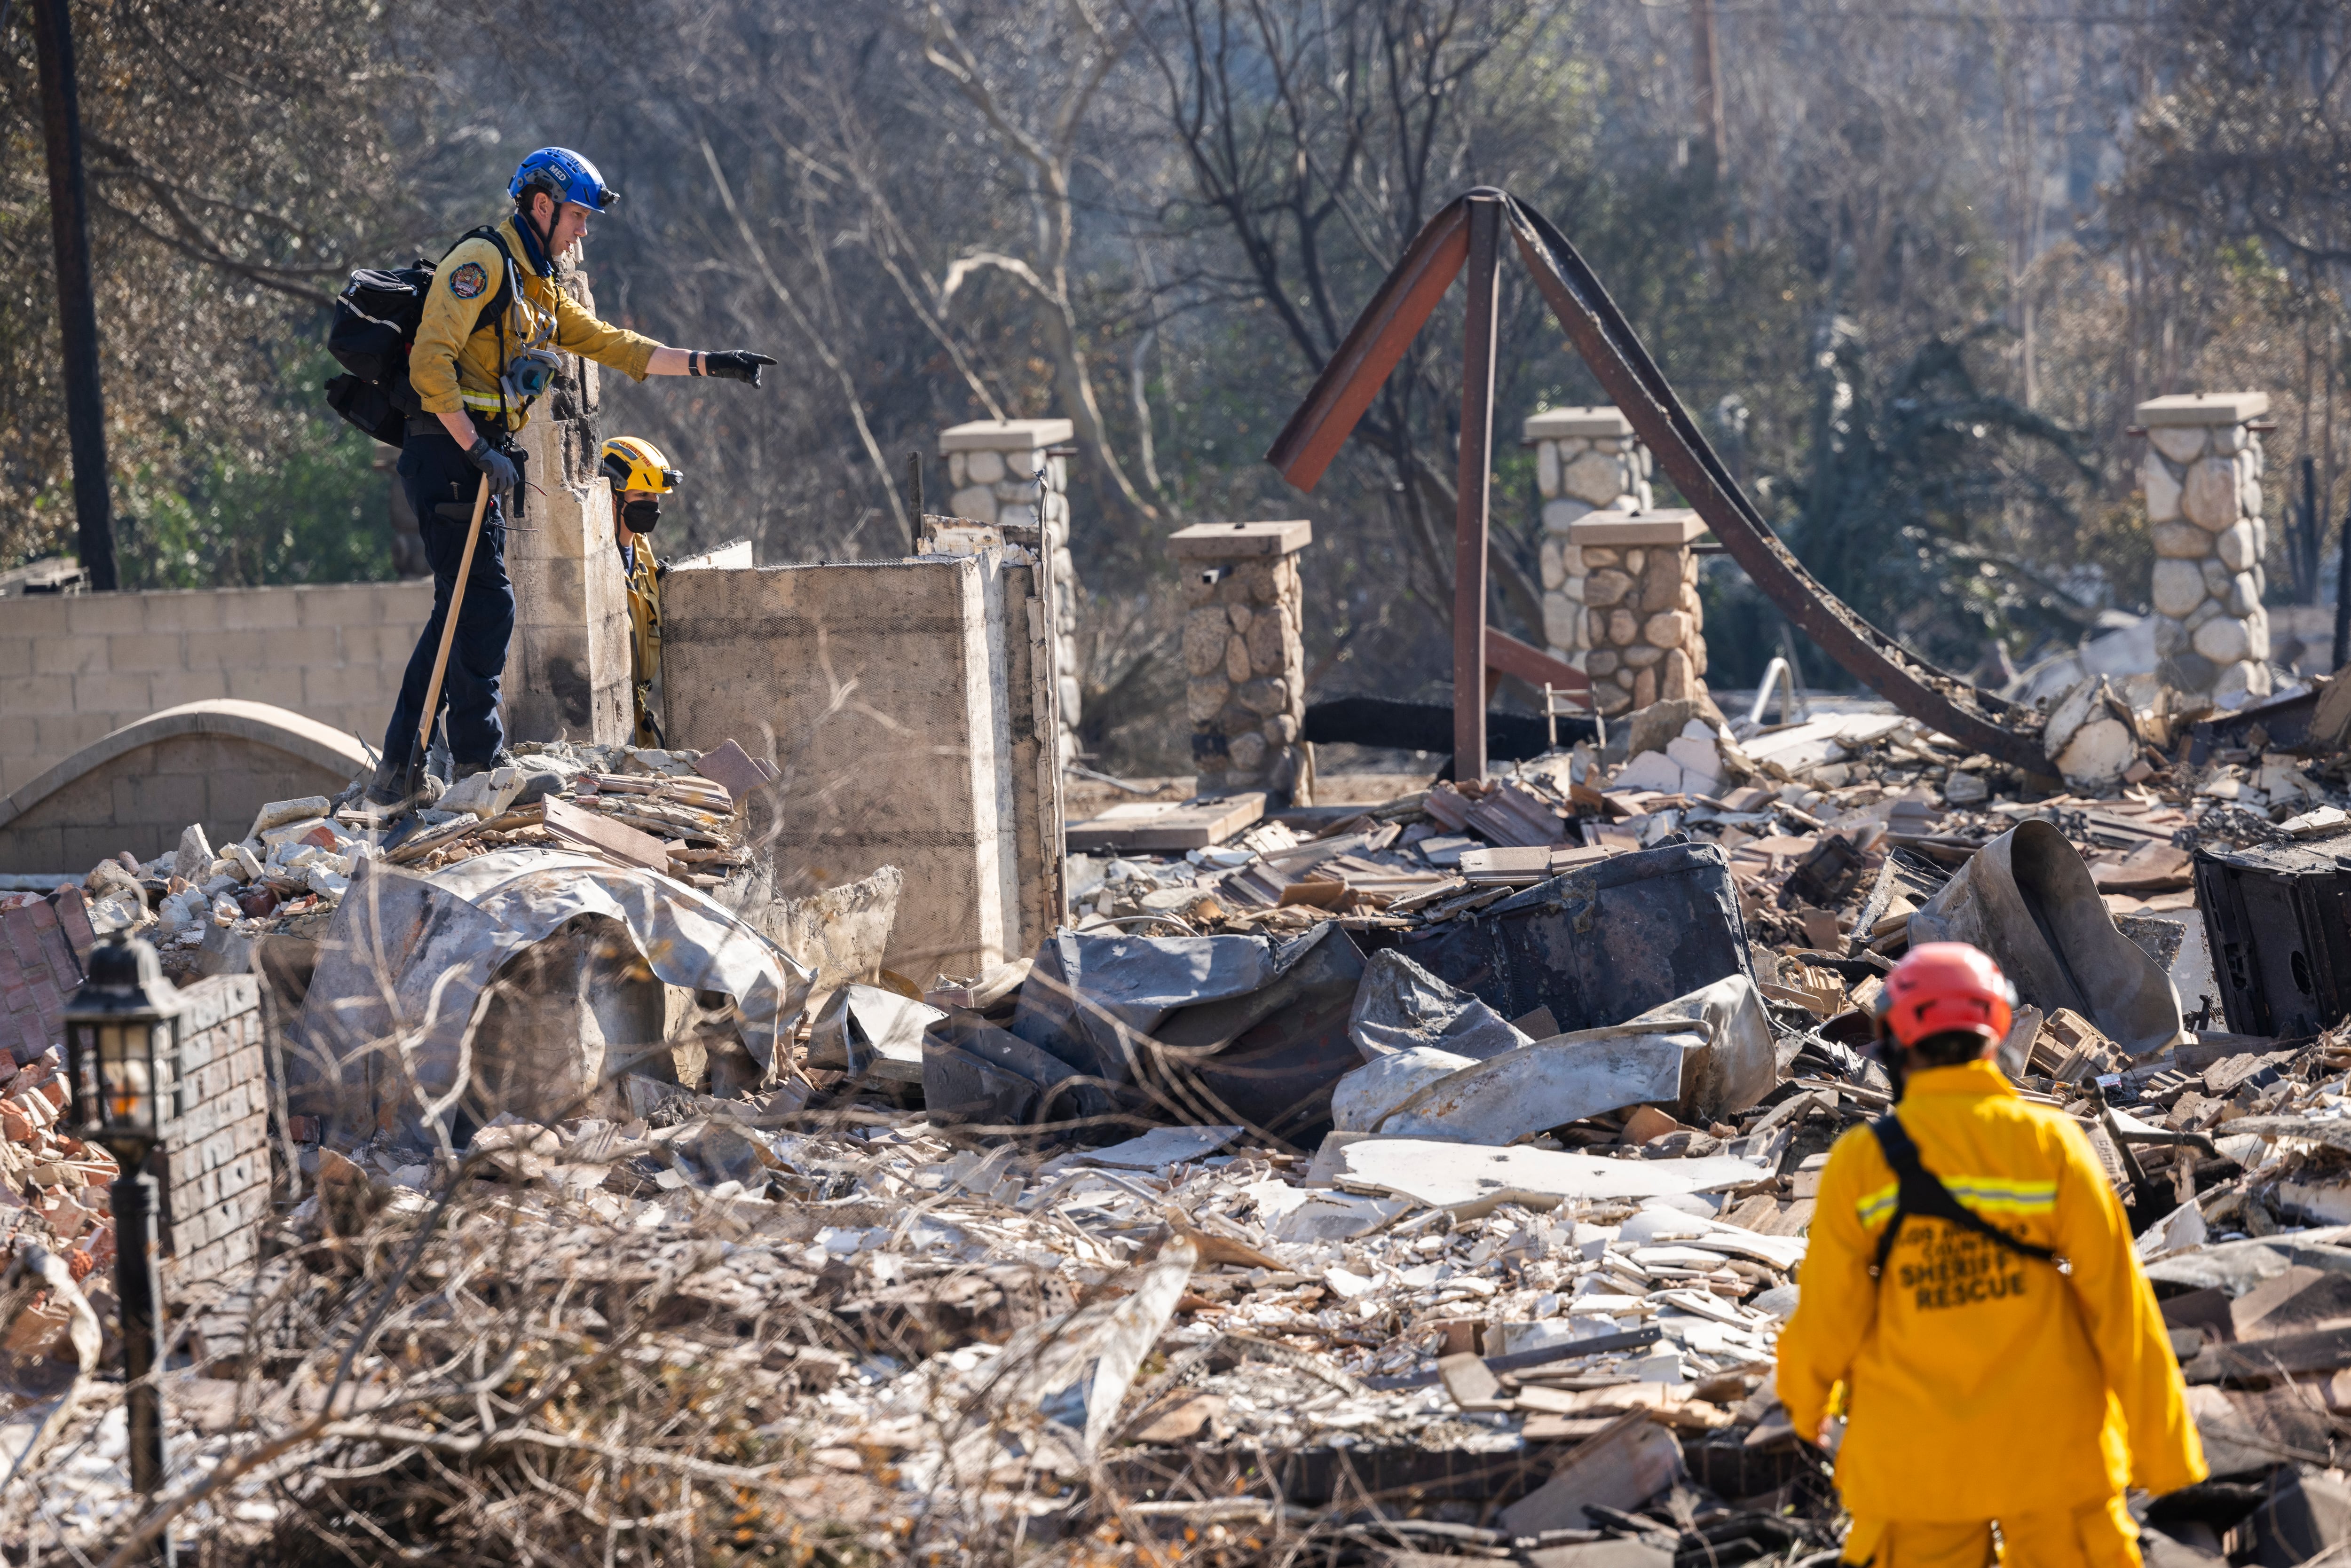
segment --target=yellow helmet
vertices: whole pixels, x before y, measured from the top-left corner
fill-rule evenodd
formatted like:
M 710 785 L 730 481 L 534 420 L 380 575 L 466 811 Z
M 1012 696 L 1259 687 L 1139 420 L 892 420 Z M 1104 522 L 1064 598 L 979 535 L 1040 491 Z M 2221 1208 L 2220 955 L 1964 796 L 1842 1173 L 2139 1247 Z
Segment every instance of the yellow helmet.
M 669 465 L 666 457 L 649 442 L 638 437 L 613 437 L 603 444 L 601 455 L 602 471 L 611 478 L 615 491 L 641 491 L 667 495 L 683 484 L 683 472 Z

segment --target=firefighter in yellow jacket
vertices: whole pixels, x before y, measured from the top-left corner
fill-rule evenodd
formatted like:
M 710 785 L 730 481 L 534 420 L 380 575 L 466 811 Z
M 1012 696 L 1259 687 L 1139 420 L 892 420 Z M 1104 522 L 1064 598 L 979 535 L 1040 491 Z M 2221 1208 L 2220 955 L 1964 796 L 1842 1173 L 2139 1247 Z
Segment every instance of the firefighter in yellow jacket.
M 1847 1416 L 1835 1479 L 1853 1521 L 1844 1560 L 1885 1568 L 1980 1568 L 1992 1561 L 1997 1523 L 2002 1561 L 2019 1568 L 2123 1568 L 2141 1562 L 2125 1490 L 2163 1492 L 2198 1482 L 2208 1473 L 2164 1324 L 2134 1251 L 2129 1224 L 2085 1136 L 2069 1115 L 2021 1099 L 1991 1059 L 2011 1024 L 2014 992 L 1991 959 L 1968 945 L 1944 943 L 1917 947 L 1888 975 L 1877 1027 L 1899 1106 L 1875 1125 L 1850 1129 L 1834 1146 L 1820 1183 L 1796 1311 L 1779 1341 L 1777 1389 L 1799 1434 L 1820 1438 L 1834 1414 Z
M 668 564 L 654 558 L 649 537 L 661 519 L 661 497 L 675 492 L 684 477 L 650 442 L 635 437 L 614 437 L 601 448 L 601 467 L 611 482 L 614 497 L 615 532 L 628 598 L 634 723 L 632 744 L 648 747 L 664 747 L 660 690 L 662 634 L 661 580 Z
M 689 350 L 664 346 L 591 317 L 559 285 L 555 261 L 586 235 L 590 214 L 611 210 L 619 197 L 584 157 L 567 149 L 548 147 L 524 160 L 509 184 L 515 210 L 503 223 L 463 240 L 437 265 L 409 360 L 409 379 L 422 409 L 409 420 L 397 471 L 413 510 L 434 576 L 434 604 L 408 664 L 369 801 L 393 810 L 416 798 L 408 771 L 479 484 L 486 476 L 493 493 L 474 556 L 444 679 L 444 730 L 456 779 L 492 765 L 503 743 L 498 692 L 516 613 L 513 591 L 504 566 L 505 496 L 520 479 L 511 442 L 568 353 L 583 356 L 642 380 L 647 376 L 712 376 L 759 385 L 760 370 L 775 361 L 755 352 Z

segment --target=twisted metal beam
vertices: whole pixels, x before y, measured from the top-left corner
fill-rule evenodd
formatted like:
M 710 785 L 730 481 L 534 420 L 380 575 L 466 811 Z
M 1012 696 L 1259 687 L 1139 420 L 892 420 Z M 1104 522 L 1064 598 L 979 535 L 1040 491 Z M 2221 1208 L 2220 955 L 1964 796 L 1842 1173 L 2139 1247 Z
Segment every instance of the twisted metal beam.
M 1866 622 L 1811 575 L 1779 539 L 1716 454 L 1591 267 L 1550 221 L 1515 197 L 1500 197 L 1517 250 L 1567 336 L 1676 486 L 1768 599 L 1844 669 L 1903 713 L 1969 747 L 2038 776 L 2053 771 L 2042 751 L 2040 714 L 2006 702 L 1934 665 Z M 1376 392 L 1468 256 L 1466 195 L 1437 213 L 1416 237 L 1268 453 L 1268 460 L 1292 483 L 1310 491 L 1326 470 Z

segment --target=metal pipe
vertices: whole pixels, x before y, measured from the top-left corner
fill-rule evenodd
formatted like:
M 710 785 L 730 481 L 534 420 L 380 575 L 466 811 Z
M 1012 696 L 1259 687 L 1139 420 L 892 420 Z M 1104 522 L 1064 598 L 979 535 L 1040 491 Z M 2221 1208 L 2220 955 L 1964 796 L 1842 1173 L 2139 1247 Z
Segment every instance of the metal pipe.
M 920 555 L 925 505 L 922 460 L 919 453 L 911 451 L 906 455 L 909 493 L 911 498 L 910 519 L 910 555 Z
M 2337 599 L 2335 614 L 2331 669 L 2338 671 L 2351 662 L 2351 514 L 2347 512 L 2338 542 Z
M 1781 723 L 1785 724 L 1795 720 L 1799 714 L 1792 666 L 1788 659 L 1775 654 L 1766 666 L 1748 717 L 1750 724 L 1761 727 L 1776 678 L 1783 692 L 1781 711 Z
M 93 591 L 115 591 L 119 585 L 111 524 L 104 417 L 74 55 L 67 0 L 34 0 L 33 14 L 43 110 L 68 426 L 72 462 L 79 559 Z
M 157 1239 L 158 1183 L 153 1176 L 130 1164 L 110 1186 L 110 1205 L 116 1226 L 116 1274 L 120 1312 L 129 1463 L 133 1489 L 146 1499 L 164 1490 L 166 1476 L 165 1434 L 160 1386 L 154 1375 L 158 1328 L 162 1320 Z M 168 1565 L 173 1562 L 173 1549 L 167 1531 L 153 1545 L 149 1562 Z
M 1494 381 L 1494 346 L 1498 325 L 1498 281 L 1503 196 L 1499 191 L 1480 188 L 1468 196 L 1468 240 L 1462 402 L 1457 469 L 1456 556 L 1454 594 L 1454 779 L 1458 783 L 1485 779 L 1487 761 L 1486 689 L 1486 613 Z

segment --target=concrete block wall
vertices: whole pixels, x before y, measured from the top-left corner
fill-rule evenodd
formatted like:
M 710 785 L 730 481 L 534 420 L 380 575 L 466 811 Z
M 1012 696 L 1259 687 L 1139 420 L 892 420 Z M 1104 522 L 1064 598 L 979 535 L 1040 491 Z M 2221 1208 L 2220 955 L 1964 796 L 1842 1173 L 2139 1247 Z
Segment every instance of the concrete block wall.
M 249 1263 L 256 1257 L 260 1224 L 268 1217 L 271 1174 L 265 1046 L 257 982 L 252 975 L 224 975 L 204 979 L 182 991 L 178 1107 L 164 1134 L 165 1181 L 161 1239 L 167 1294 Z
M 776 760 L 782 774 L 752 824 L 784 897 L 856 881 L 886 865 L 898 867 L 905 883 L 884 965 L 925 985 L 938 973 L 964 976 L 1031 950 L 1060 916 L 1060 808 L 1046 686 L 1049 620 L 1029 570 L 1008 567 L 999 550 L 903 560 L 674 573 L 664 588 L 664 658 L 673 743 L 705 749 L 731 738 Z
M 128 851 L 143 862 L 171 851 L 189 823 L 202 823 L 215 846 L 245 837 L 261 806 L 274 800 L 339 792 L 360 768 L 356 756 L 332 765 L 232 736 L 185 733 L 129 748 L 0 825 L 0 873 L 82 874 L 99 860 Z
M 0 601 L 0 796 L 8 795 L 104 735 L 162 709 L 203 699 L 226 697 L 272 703 L 379 746 L 408 658 L 431 607 L 431 583 L 423 581 L 19 597 Z

